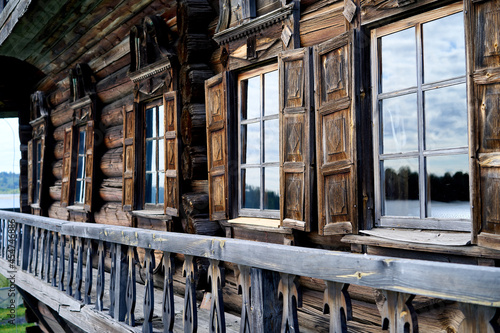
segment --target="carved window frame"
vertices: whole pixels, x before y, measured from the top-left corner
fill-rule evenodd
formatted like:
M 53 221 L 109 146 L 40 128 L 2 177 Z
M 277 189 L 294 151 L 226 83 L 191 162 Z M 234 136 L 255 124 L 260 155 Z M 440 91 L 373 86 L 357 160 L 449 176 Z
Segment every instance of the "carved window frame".
M 424 119 L 425 115 L 423 98 L 424 92 L 443 87 L 451 87 L 466 83 L 466 72 L 461 76 L 441 81 L 426 83 L 422 83 L 423 71 L 423 35 L 420 27 L 425 23 L 464 11 L 461 3 L 457 3 L 425 13 L 375 29 L 371 30 L 372 88 L 372 114 L 374 134 L 373 151 L 374 160 L 375 222 L 375 227 L 389 227 L 465 231 L 470 232 L 472 227 L 472 210 L 469 218 L 439 218 L 427 216 L 427 202 L 430 196 L 428 193 L 430 186 L 427 179 L 426 161 L 427 157 L 442 156 L 467 155 L 469 151 L 469 145 L 456 148 L 424 149 L 425 142 L 424 133 Z M 417 86 L 409 89 L 402 89 L 385 93 L 379 92 L 381 63 L 379 62 L 381 51 L 379 44 L 379 38 L 411 27 L 415 27 L 416 34 L 417 70 Z M 418 129 L 418 152 L 381 153 L 382 146 L 380 102 L 389 98 L 407 95 L 414 92 L 417 96 L 417 110 L 419 122 Z M 383 216 L 384 184 L 381 163 L 387 160 L 394 160 L 400 158 L 416 158 L 418 162 L 419 186 L 419 217 L 393 216 Z M 469 166 L 469 185 L 472 181 L 470 165 Z M 470 192 L 469 201 L 471 207 L 473 203 Z M 472 124 L 468 123 L 468 134 Z

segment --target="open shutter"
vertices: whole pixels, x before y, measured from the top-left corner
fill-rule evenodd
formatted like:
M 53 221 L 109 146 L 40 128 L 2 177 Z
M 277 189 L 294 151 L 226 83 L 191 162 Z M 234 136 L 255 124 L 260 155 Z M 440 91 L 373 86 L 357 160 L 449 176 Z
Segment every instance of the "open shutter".
M 39 173 L 40 173 L 38 177 L 40 177 L 40 183 L 38 188 L 38 192 L 39 204 L 41 208 L 42 206 L 42 202 L 46 202 L 46 201 L 42 195 L 43 182 L 45 177 L 44 176 L 44 171 L 45 149 L 45 135 L 40 136 L 40 157 L 37 156 L 37 158 L 40 158 L 40 169 Z M 35 181 L 37 181 L 36 178 Z
M 471 159 L 471 176 L 473 187 L 472 196 L 473 216 L 473 242 L 481 246 L 500 249 L 500 85 L 500 40 L 498 28 L 500 24 L 500 0 L 491 0 L 481 1 L 465 0 L 465 29 L 466 33 L 468 61 L 467 67 L 468 71 L 468 100 L 470 135 L 469 139 Z
M 66 208 L 69 204 L 70 198 L 71 176 L 72 153 L 73 133 L 73 128 L 71 127 L 66 129 L 64 134 L 63 157 L 62 179 L 61 192 L 61 206 Z
M 312 65 L 311 48 L 304 48 L 282 52 L 279 56 L 280 90 L 280 134 L 281 138 L 280 177 L 280 211 L 281 225 L 305 231 L 310 231 L 313 168 L 312 170 L 312 161 L 314 149 L 313 136 L 312 83 Z
M 94 160 L 94 121 L 89 120 L 87 123 L 86 135 L 85 168 L 85 196 L 84 209 L 88 212 L 92 211 L 93 189 L 93 182 Z
M 30 206 L 33 202 L 34 185 L 33 180 L 34 182 L 33 173 L 33 140 L 28 141 L 28 152 L 27 156 L 28 162 L 28 203 Z
M 179 216 L 179 161 L 178 154 L 179 150 L 178 127 L 178 118 L 179 110 L 178 95 L 177 91 L 164 93 L 164 99 L 165 145 L 166 149 L 165 160 L 166 177 L 165 178 L 164 195 L 165 201 L 164 205 L 165 213 L 172 216 Z
M 134 195 L 135 173 L 135 114 L 136 106 L 132 110 L 128 111 L 124 108 L 123 113 L 123 122 L 124 120 L 123 128 L 124 132 L 123 151 L 123 192 L 122 203 L 124 211 L 131 211 L 134 207 Z
M 205 96 L 207 120 L 207 144 L 209 180 L 209 214 L 211 220 L 219 220 L 228 218 L 228 182 L 227 129 L 227 73 L 223 72 L 205 81 Z
M 318 181 L 319 235 L 345 234 L 357 231 L 356 206 L 356 132 L 355 127 L 356 123 L 353 92 L 354 88 L 352 68 L 353 63 L 353 32 L 348 32 L 316 46 L 315 47 L 315 76 L 316 138 Z

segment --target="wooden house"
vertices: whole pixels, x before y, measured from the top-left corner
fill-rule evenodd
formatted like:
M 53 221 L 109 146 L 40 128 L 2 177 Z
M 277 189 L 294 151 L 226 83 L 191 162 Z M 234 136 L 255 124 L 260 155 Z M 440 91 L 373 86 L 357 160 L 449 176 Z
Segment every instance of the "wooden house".
M 493 285 L 489 300 L 478 296 L 483 287 L 476 276 L 500 277 L 500 189 L 500 0 L 216 0 L 68 0 L 0 0 L 0 117 L 19 117 L 21 149 L 21 215 L 0 215 L 7 238 L 8 219 L 16 219 L 22 269 L 31 273 L 33 260 L 41 259 L 53 240 L 55 260 L 62 257 L 59 287 L 63 285 L 65 264 L 73 279 L 73 260 L 94 262 L 102 290 L 107 272 L 116 280 L 117 255 L 128 259 L 129 280 L 142 276 L 147 295 L 154 294 L 154 285 L 167 289 L 168 258 L 165 251 L 142 240 L 145 235 L 175 235 L 181 233 L 247 241 L 284 245 L 292 251 L 287 265 L 299 267 L 299 252 L 320 249 L 349 256 L 353 253 L 414 260 L 407 263 L 428 261 L 438 271 L 436 262 L 461 264 L 466 281 L 472 281 L 470 298 L 464 290 L 452 297 L 443 284 L 455 283 L 438 276 L 432 293 L 408 288 L 420 316 L 421 332 L 498 332 L 500 293 Z M 197 288 L 211 293 L 198 293 L 198 301 L 211 299 L 210 324 L 223 331 L 224 311 L 214 299 L 225 297 L 226 310 L 241 313 L 239 321 L 249 320 L 239 299 L 244 275 L 262 292 L 263 303 L 270 308 L 290 297 L 289 308 L 257 322 L 252 311 L 249 330 L 270 332 L 275 317 L 292 319 L 284 329 L 327 332 L 419 331 L 411 296 L 402 297 L 403 288 L 389 287 L 390 292 L 376 292 L 376 281 L 351 287 L 353 299 L 363 309 L 353 317 L 346 310 L 347 287 L 336 285 L 337 296 L 343 298 L 343 320 L 329 322 L 323 312 L 322 293 L 333 286 L 314 274 L 288 280 L 266 271 L 243 274 L 240 262 L 226 263 L 227 283 L 223 291 L 216 288 L 224 255 L 193 255 L 189 249 L 174 258 L 189 267 L 172 275 L 175 290 L 196 303 L 194 282 L 180 276 L 199 270 Z M 22 294 L 44 331 L 76 330 L 72 317 L 59 312 L 26 286 Z M 126 319 L 116 310 L 115 317 L 103 319 L 105 330 Z M 332 314 L 338 306 L 332 290 L 325 302 Z M 404 319 L 378 319 L 377 308 Z M 463 308 L 435 298 L 480 304 Z M 318 257 L 311 269 L 319 272 L 327 262 Z M 134 327 L 133 306 L 129 305 L 126 323 Z M 134 229 L 138 244 L 121 237 Z M 83 239 L 88 240 L 88 256 L 83 260 Z M 257 259 L 269 268 L 275 262 L 262 257 Z M 153 317 L 144 312 L 144 331 Z M 65 226 L 84 231 L 63 233 Z M 295 312 L 301 296 L 304 308 Z M 263 275 L 272 282 L 258 284 Z M 95 300 L 102 311 L 102 295 Z M 127 302 L 122 294 L 115 302 Z M 287 253 L 280 245 L 276 253 Z

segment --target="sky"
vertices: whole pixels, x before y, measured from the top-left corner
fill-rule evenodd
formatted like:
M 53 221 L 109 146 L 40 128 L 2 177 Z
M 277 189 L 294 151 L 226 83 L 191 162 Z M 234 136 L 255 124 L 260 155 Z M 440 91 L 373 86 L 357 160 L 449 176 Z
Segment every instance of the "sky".
M 20 147 L 18 125 L 18 118 L 0 118 L 0 172 L 10 172 L 19 173 L 20 171 L 19 162 L 20 156 L 21 158 Z

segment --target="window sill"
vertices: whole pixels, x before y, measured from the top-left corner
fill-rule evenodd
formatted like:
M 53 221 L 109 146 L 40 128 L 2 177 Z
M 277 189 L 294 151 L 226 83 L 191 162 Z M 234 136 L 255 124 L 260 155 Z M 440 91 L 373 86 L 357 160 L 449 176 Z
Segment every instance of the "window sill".
M 280 220 L 278 219 L 253 218 L 249 217 L 240 217 L 233 219 L 226 221 L 228 222 L 221 223 L 225 226 L 237 227 L 259 231 L 272 232 L 277 233 L 292 234 L 292 229 L 280 226 Z
M 83 205 L 70 205 L 72 206 L 67 206 L 66 209 L 70 211 L 82 213 L 87 213 L 87 211 L 85 210 Z
M 40 209 L 40 205 L 37 203 L 33 203 L 35 204 L 31 204 L 30 207 L 33 209 Z
M 133 216 L 145 218 L 161 220 L 170 220 L 173 218 L 169 215 L 165 215 L 163 210 L 135 210 L 131 212 Z

